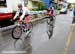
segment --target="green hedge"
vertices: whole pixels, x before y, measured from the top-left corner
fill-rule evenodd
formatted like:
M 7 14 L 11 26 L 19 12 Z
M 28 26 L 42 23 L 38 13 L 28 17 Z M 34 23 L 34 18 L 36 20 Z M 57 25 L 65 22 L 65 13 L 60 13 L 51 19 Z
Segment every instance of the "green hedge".
M 33 8 L 31 9 L 29 10 L 31 11 L 38 11 L 38 8 Z
M 38 5 L 38 10 L 45 10 L 46 8 L 42 2 L 39 2 Z
M 72 4 L 70 2 L 68 5 L 68 9 L 71 8 L 72 8 Z
M 62 10 L 61 9 L 58 5 L 56 9 L 58 10 Z
M 32 4 L 34 5 L 33 6 L 38 8 L 36 8 L 30 9 L 34 11 L 45 10 L 47 9 L 44 4 L 43 2 L 37 2 Z

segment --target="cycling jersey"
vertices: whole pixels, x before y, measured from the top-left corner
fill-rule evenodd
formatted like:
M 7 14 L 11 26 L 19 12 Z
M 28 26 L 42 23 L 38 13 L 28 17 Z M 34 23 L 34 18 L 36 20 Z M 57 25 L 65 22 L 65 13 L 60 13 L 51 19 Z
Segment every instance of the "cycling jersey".
M 22 19 L 28 15 L 30 15 L 30 12 L 27 8 L 23 7 L 25 8 L 20 9 L 22 10 L 18 9 L 15 16 L 14 17 L 15 20 L 17 17 L 18 16 L 20 16 L 20 20 L 24 20 Z

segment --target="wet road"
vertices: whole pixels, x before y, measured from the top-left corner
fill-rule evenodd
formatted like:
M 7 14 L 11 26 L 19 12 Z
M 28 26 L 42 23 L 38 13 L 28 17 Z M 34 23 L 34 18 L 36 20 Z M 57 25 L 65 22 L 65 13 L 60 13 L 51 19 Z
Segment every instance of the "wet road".
M 11 54 L 11 52 L 14 52 L 13 54 L 15 54 L 15 51 L 19 52 L 18 51 L 23 51 L 25 53 L 26 50 L 26 54 L 28 53 L 30 54 L 32 51 L 36 50 L 39 46 L 41 46 L 42 44 L 48 40 L 48 36 L 46 32 L 47 31 L 47 24 L 46 24 L 46 19 L 41 21 L 38 21 L 36 23 L 33 23 L 37 25 L 34 25 L 33 29 L 32 29 L 32 33 L 27 37 L 27 39 L 25 39 L 25 33 L 24 32 L 20 40 L 17 40 L 17 41 L 13 39 L 11 36 L 11 32 L 10 32 L 12 30 L 4 31 L 4 32 L 2 32 L 4 34 L 0 35 L 1 38 L 0 38 L 0 54 L 8 54 L 8 53 L 6 53 L 7 52 L 9 51 L 9 54 Z M 5 52 L 5 53 L 4 52 Z M 30 53 L 29 52 L 30 52 Z
M 1 36 L 2 36 L 0 39 L 0 54 L 4 54 L 1 52 L 6 51 L 22 51 L 26 53 L 24 54 L 30 54 L 32 51 L 32 54 L 74 54 L 75 52 L 75 46 L 74 48 L 75 45 L 74 40 L 75 42 L 74 37 L 75 39 L 74 35 L 75 37 L 75 31 L 74 34 L 73 31 L 71 32 L 71 28 L 72 16 L 71 17 L 69 12 L 67 15 L 58 15 L 56 18 L 56 20 L 54 30 L 53 36 L 50 38 L 52 39 L 48 39 L 48 36 L 46 30 L 47 32 L 47 25 L 46 20 L 43 20 L 39 22 L 35 23 L 37 25 L 34 25 L 32 32 L 29 36 L 29 38 L 28 36 L 26 40 L 24 37 L 25 35 L 23 32 L 22 38 L 20 40 L 16 41 L 13 39 L 12 39 L 11 35 L 7 30 L 6 33 L 4 35 L 0 35 Z M 64 49 L 69 49 L 67 50 Z M 73 35 L 71 34 L 73 33 L 73 34 Z M 13 54 L 15 54 L 14 52 Z
M 31 54 L 75 54 L 75 42 L 74 44 L 75 38 L 75 31 L 73 31 L 72 31 L 71 27 L 72 27 L 71 23 L 72 21 L 72 17 L 69 12 L 67 15 L 60 15 L 56 17 L 56 22 L 54 30 L 54 33 L 51 39 L 44 43 L 36 50 Z M 75 28 L 73 29 L 74 30 Z

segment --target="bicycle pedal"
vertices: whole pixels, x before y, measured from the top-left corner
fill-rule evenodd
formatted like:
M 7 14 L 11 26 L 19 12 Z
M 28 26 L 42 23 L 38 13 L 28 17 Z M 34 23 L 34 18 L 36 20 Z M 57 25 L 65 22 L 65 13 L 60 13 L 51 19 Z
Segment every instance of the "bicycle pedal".
M 29 31 L 27 31 L 26 34 L 27 35 L 31 32 Z

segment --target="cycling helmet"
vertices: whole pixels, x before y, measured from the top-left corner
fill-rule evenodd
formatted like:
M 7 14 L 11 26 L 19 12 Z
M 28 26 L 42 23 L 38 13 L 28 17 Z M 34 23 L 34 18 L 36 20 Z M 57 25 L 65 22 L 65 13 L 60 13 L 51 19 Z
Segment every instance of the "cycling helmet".
M 22 5 L 20 2 L 18 5 L 19 8 L 23 6 Z

